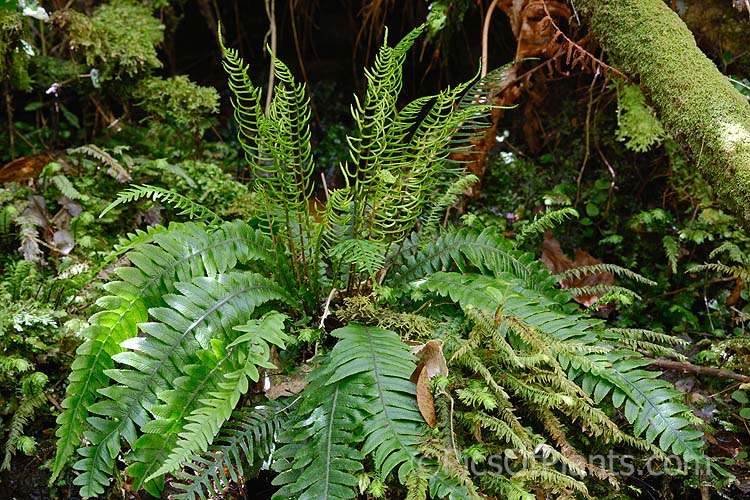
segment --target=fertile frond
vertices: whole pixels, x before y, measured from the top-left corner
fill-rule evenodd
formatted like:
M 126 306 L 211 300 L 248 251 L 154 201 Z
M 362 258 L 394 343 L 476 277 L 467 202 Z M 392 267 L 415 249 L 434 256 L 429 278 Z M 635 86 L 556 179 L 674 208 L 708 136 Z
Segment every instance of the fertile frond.
M 122 204 L 131 203 L 143 198 L 149 198 L 155 201 L 160 200 L 171 205 L 177 210 L 181 210 L 177 215 L 184 215 L 192 219 L 205 219 L 215 223 L 221 222 L 221 218 L 216 213 L 180 194 L 165 188 L 148 185 L 133 185 L 117 194 L 117 198 L 104 209 L 100 215 L 101 217 L 114 208 Z
M 491 108 L 500 108 L 492 103 L 493 99 L 505 86 L 510 69 L 514 63 L 510 63 L 487 73 L 483 78 L 477 78 L 462 96 L 458 104 L 458 108 L 472 110 L 459 125 L 451 140 L 451 152 L 457 153 L 467 161 L 471 161 L 475 155 L 479 154 L 479 149 L 473 146 L 483 141 L 485 132 L 491 124 L 487 111 Z M 486 65 L 486 60 L 481 62 Z
M 258 130 L 264 119 L 261 103 L 262 89 L 252 84 L 248 74 L 249 68 L 244 62 L 236 49 L 226 47 L 223 43 L 223 37 L 219 36 L 223 56 L 222 65 L 227 73 L 229 87 L 232 93 L 232 104 L 234 111 L 234 116 L 239 128 L 238 133 L 239 142 L 245 153 L 246 160 L 253 170 L 266 160 L 258 141 Z
M 571 207 L 565 207 L 560 209 L 546 212 L 545 214 L 535 216 L 534 221 L 524 225 L 516 237 L 514 246 L 519 247 L 529 236 L 542 233 L 549 229 L 553 228 L 569 219 L 579 217 L 578 211 Z
M 287 406 L 279 402 L 270 401 L 254 408 L 244 408 L 234 413 L 231 419 L 224 424 L 219 434 L 207 451 L 199 455 L 195 455 L 185 462 L 185 471 L 175 471 L 176 480 L 171 485 L 181 492 L 171 496 L 175 500 L 205 500 L 221 493 L 229 481 L 240 482 L 242 478 L 249 475 L 246 469 L 257 470 L 261 462 L 269 456 L 273 448 L 276 437 L 283 429 L 288 419 Z

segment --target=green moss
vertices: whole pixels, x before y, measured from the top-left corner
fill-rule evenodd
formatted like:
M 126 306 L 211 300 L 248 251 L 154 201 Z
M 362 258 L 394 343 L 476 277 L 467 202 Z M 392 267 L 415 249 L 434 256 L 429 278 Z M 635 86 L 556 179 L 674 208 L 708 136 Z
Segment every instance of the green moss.
M 134 95 L 141 107 L 154 118 L 162 120 L 179 127 L 186 127 L 192 130 L 197 128 L 202 120 L 206 118 L 208 114 L 218 112 L 218 93 L 214 88 L 200 86 L 191 81 L 185 76 L 177 76 L 166 79 L 158 77 L 147 78 L 138 82 Z
M 70 37 L 70 47 L 84 56 L 86 64 L 99 69 L 102 79 L 117 78 L 134 75 L 161 66 L 155 47 L 162 42 L 164 26 L 157 19 L 153 17 L 149 8 L 142 4 L 119 1 L 98 7 L 91 18 L 77 11 L 67 10 L 56 12 L 52 19 L 58 25 L 64 28 Z
M 24 89 L 28 88 L 29 84 L 29 79 L 27 71 L 28 59 L 28 55 L 21 47 L 21 41 L 24 34 L 24 29 L 23 18 L 20 14 L 13 12 L 4 12 L 0 11 L 0 81 L 9 81 L 14 87 Z
M 674 136 L 688 144 L 701 172 L 725 203 L 734 209 L 746 223 L 750 224 L 750 107 L 746 101 L 698 48 L 692 35 L 679 17 L 662 0 L 578 0 L 577 5 L 589 21 L 592 30 L 619 67 L 631 76 L 640 78 L 640 83 L 648 92 L 663 123 Z

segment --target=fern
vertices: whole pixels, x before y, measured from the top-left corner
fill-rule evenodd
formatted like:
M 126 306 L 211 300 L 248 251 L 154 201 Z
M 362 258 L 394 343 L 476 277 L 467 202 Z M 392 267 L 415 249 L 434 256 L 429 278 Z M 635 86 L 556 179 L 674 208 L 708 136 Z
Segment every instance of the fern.
M 575 267 L 557 275 L 560 281 L 575 279 L 579 279 L 584 276 L 593 274 L 608 273 L 629 279 L 637 283 L 655 287 L 657 283 L 639 274 L 615 264 L 603 263 L 597 264 Z
M 47 401 L 47 397 L 44 387 L 47 382 L 47 376 L 39 372 L 34 372 L 24 377 L 21 384 L 22 388 L 21 400 L 10 421 L 10 430 L 6 438 L 4 459 L 0 465 L 0 471 L 9 470 L 11 466 L 11 460 L 13 455 L 16 451 L 23 436 L 23 430 L 28 422 L 34 415 L 37 408 Z
M 671 236 L 665 235 L 662 240 L 662 244 L 664 249 L 671 269 L 673 273 L 677 273 L 677 267 L 679 256 L 679 246 L 676 240 Z
M 61 193 L 69 199 L 74 200 L 82 199 L 84 196 L 77 190 L 66 176 L 62 174 L 57 175 L 53 176 L 49 179 Z
M 120 182 L 131 182 L 132 178 L 127 169 L 111 155 L 99 147 L 93 144 L 89 144 L 75 148 L 70 148 L 67 150 L 68 154 L 80 154 L 89 156 L 99 161 L 103 164 L 108 167 L 107 173 Z M 115 154 L 121 154 L 122 147 L 115 147 Z
M 159 401 L 154 387 L 171 388 L 185 366 L 189 366 L 199 349 L 211 349 L 211 339 L 232 341 L 235 336 L 230 326 L 243 323 L 259 304 L 285 297 L 284 292 L 267 279 L 253 273 L 233 273 L 212 278 L 204 277 L 195 278 L 192 283 L 178 283 L 174 285 L 182 294 L 165 296 L 168 308 L 152 308 L 149 312 L 158 322 L 141 324 L 141 329 L 150 336 L 127 339 L 121 344 L 127 351 L 114 355 L 112 359 L 130 368 L 106 370 L 106 374 L 121 385 L 109 386 L 98 391 L 107 398 L 90 405 L 88 411 L 97 416 L 88 419 L 93 429 L 86 435 L 92 445 L 78 450 L 83 457 L 74 467 L 83 473 L 74 482 L 82 487 L 82 496 L 94 496 L 102 493 L 107 480 L 106 476 L 111 473 L 121 437 L 132 447 L 136 446 L 136 426 L 144 424 L 148 419 L 148 414 Z
M 228 481 L 240 482 L 241 478 L 249 475 L 244 464 L 257 470 L 260 462 L 269 456 L 273 448 L 275 439 L 287 421 L 288 406 L 275 401 L 268 401 L 261 406 L 239 410 L 232 417 L 222 428 L 219 434 L 207 452 L 192 457 L 186 463 L 186 471 L 175 471 L 176 479 L 171 485 L 181 492 L 172 496 L 176 500 L 204 500 L 210 496 L 220 494 Z
M 282 460 L 275 467 L 282 472 L 273 484 L 285 485 L 273 498 L 354 498 L 355 472 L 361 469 L 361 457 L 371 456 L 379 477 L 387 477 L 392 470 L 397 469 L 399 481 L 404 485 L 409 476 L 420 469 L 418 440 L 423 428 L 424 421 L 415 405 L 415 389 L 409 378 L 413 369 L 413 357 L 395 333 L 378 328 L 352 324 L 331 333 L 340 340 L 334 347 L 326 363 L 311 374 L 310 383 L 302 396 L 300 423 L 281 438 L 286 444 L 276 453 Z M 316 452 L 304 452 L 309 457 L 300 457 L 300 446 Z
M 58 476 L 67 460 L 80 444 L 88 415 L 88 408 L 98 397 L 98 391 L 110 382 L 105 372 L 113 367 L 112 356 L 122 351 L 121 342 L 138 335 L 137 325 L 148 320 L 147 308 L 166 305 L 162 296 L 172 290 L 176 280 L 189 281 L 195 276 L 214 276 L 252 260 L 269 260 L 273 258 L 270 243 L 259 233 L 240 222 L 224 224 L 210 233 L 203 225 L 192 223 L 173 225 L 168 233 L 157 231 L 150 233 L 149 243 L 134 244 L 131 248 L 138 249 L 128 255 L 136 267 L 119 269 L 115 272 L 123 279 L 104 285 L 109 295 L 98 300 L 97 304 L 102 310 L 89 319 L 91 326 L 83 332 L 85 341 L 77 351 L 77 357 L 72 367 L 66 399 L 61 403 L 65 411 L 58 416 L 57 451 L 52 471 L 51 480 Z
M 580 385 L 586 393 L 592 395 L 596 404 L 611 392 L 614 406 L 619 407 L 625 402 L 625 416 L 634 427 L 635 436 L 641 436 L 649 423 L 645 438 L 648 443 L 654 443 L 658 437 L 660 448 L 674 452 L 692 461 L 701 460 L 702 431 L 688 429 L 693 422 L 689 411 L 676 397 L 680 394 L 670 388 L 667 382 L 655 379 L 657 372 L 648 372 L 638 369 L 649 362 L 634 352 L 607 346 L 616 336 L 593 321 L 585 321 L 575 314 L 559 312 L 545 304 L 547 297 L 517 287 L 519 281 L 503 276 L 492 278 L 470 274 L 436 273 L 428 278 L 424 286 L 443 295 L 448 296 L 465 307 L 477 307 L 490 314 L 512 315 L 546 337 L 557 342 L 550 345 L 561 368 L 569 371 L 571 378 L 580 380 Z M 608 351 L 603 353 L 579 351 L 576 343 L 604 347 Z M 544 404 L 539 395 L 527 394 L 534 400 Z
M 150 198 L 155 201 L 160 200 L 172 205 L 176 210 L 181 210 L 177 215 L 184 215 L 192 219 L 205 219 L 215 223 L 221 222 L 221 218 L 215 213 L 209 209 L 200 205 L 186 197 L 180 194 L 165 188 L 147 185 L 139 186 L 134 185 L 120 192 L 115 200 L 106 207 L 99 216 L 102 217 L 111 210 L 120 205 L 133 202 L 143 198 Z
M 519 248 L 524 241 L 530 236 L 536 234 L 540 234 L 549 229 L 551 229 L 571 218 L 577 218 L 579 215 L 577 211 L 571 207 L 565 207 L 560 209 L 547 212 L 539 216 L 535 216 L 534 220 L 528 224 L 524 225 L 518 234 L 515 239 L 515 246 Z
M 720 262 L 709 263 L 693 266 L 687 270 L 687 272 L 694 273 L 708 271 L 730 276 L 737 279 L 740 279 L 746 282 L 750 281 L 750 272 L 744 266 L 730 265 L 724 264 Z
M 228 357 L 230 368 L 218 373 L 225 381 L 216 383 L 217 389 L 208 393 L 212 398 L 199 400 L 202 405 L 185 418 L 187 422 L 179 436 L 179 440 L 162 466 L 146 480 L 177 469 L 195 452 L 205 452 L 223 424 L 231 415 L 241 396 L 248 392 L 249 380 L 257 382 L 260 376 L 258 368 L 277 368 L 269 360 L 271 343 L 281 348 L 285 348 L 284 320 L 285 316 L 275 311 L 258 320 L 250 320 L 247 324 L 238 326 L 233 329 L 245 333 L 224 348 L 220 340 L 212 339 L 213 354 L 217 357 Z M 196 369 L 204 369 L 212 364 L 204 356 Z M 172 396 L 170 400 L 176 405 L 185 404 L 184 398 Z M 194 380 L 195 374 L 188 370 L 188 380 Z M 194 392 L 198 394 L 208 392 L 199 390 Z

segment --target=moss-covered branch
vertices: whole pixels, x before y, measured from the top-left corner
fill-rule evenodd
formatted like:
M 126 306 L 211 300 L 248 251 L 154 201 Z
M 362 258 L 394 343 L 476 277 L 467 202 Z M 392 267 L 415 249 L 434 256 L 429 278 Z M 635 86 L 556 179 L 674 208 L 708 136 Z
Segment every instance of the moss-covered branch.
M 750 106 L 713 64 L 697 47 L 693 36 L 678 16 L 661 0 L 575 0 L 576 8 L 588 23 L 591 30 L 620 69 L 637 78 L 652 100 L 663 122 L 673 135 L 690 147 L 700 172 L 714 188 L 719 197 L 741 218 L 746 225 L 750 225 Z

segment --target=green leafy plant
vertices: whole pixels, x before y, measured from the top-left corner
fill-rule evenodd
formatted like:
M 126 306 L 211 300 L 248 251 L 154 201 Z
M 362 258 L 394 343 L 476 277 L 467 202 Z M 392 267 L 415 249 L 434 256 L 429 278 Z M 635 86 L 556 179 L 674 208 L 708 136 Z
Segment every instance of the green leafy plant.
M 355 498 L 362 489 L 381 496 L 385 487 L 406 498 L 480 498 L 480 493 L 530 499 L 536 487 L 568 496 L 587 491 L 583 481 L 555 470 L 537 468 L 473 478 L 459 457 L 474 444 L 471 436 L 486 435 L 486 453 L 514 453 L 519 460 L 542 448 L 576 471 L 612 479 L 583 460 L 560 424 L 561 420 L 595 438 L 702 461 L 700 432 L 691 428 L 691 414 L 668 384 L 642 368 L 647 363 L 633 348 L 647 349 L 670 338 L 641 330 L 616 330 L 581 314 L 534 257 L 497 232 L 444 226 L 442 214 L 474 179 L 449 159 L 452 152 L 470 153 L 471 142 L 481 136 L 502 71 L 397 107 L 404 57 L 422 30 L 421 26 L 392 47 L 385 42 L 367 76 L 367 93 L 352 106 L 355 129 L 348 138 L 349 160 L 341 166 L 345 186 L 328 192 L 323 209 L 313 198 L 313 162 L 306 91 L 272 53 L 278 83 L 267 114 L 261 108 L 261 94 L 235 50 L 223 48 L 241 144 L 253 175 L 260 207 L 258 218 L 225 222 L 194 203 L 146 185 L 125 191 L 112 205 L 157 195 L 208 221 L 179 223 L 132 236 L 126 256 L 132 265 L 115 270 L 118 279 L 107 283 L 73 366 L 57 432 L 58 442 L 51 480 L 59 476 L 78 448 L 75 483 L 86 498 L 104 494 L 121 456 L 134 488 L 157 494 L 170 479 L 180 499 L 207 498 L 229 480 L 269 465 L 277 473 L 275 498 Z M 444 339 L 455 390 L 436 377 L 432 383 L 439 426 L 427 427 L 411 376 L 418 364 L 402 338 Z M 271 376 L 278 369 L 308 373 L 295 399 L 270 402 Z M 632 434 L 624 431 L 597 406 L 607 396 L 633 427 Z M 529 226 L 530 233 L 573 214 L 565 211 Z M 457 412 L 451 411 L 454 390 Z M 304 339 L 320 339 L 313 347 Z

